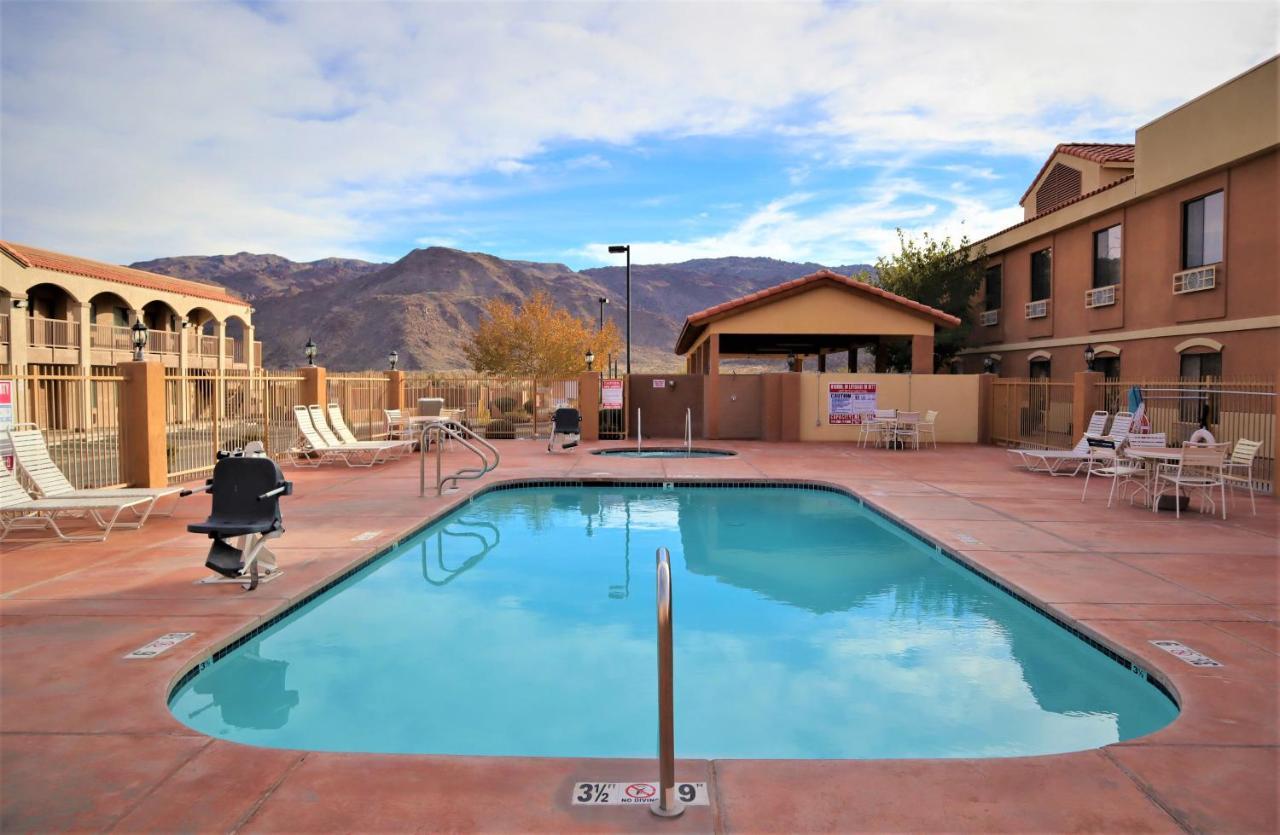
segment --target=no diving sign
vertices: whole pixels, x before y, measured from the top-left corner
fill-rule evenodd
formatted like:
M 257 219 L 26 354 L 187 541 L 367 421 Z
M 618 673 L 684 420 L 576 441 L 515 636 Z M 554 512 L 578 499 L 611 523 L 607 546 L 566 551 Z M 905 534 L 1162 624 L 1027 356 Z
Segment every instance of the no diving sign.
M 645 805 L 658 802 L 658 784 L 653 782 L 577 782 L 573 788 L 572 805 Z M 696 783 L 677 783 L 675 787 L 678 798 L 686 805 L 710 805 L 705 782 Z

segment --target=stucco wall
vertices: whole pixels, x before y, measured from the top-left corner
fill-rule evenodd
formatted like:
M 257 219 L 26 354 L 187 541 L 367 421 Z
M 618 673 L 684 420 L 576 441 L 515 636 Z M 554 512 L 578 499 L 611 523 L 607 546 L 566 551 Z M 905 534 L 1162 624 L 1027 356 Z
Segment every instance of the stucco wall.
M 822 374 L 805 373 L 801 375 L 800 436 L 803 441 L 855 441 L 859 434 L 858 426 L 840 425 L 832 426 L 827 422 L 829 402 L 827 384 L 833 382 L 873 382 L 877 384 L 877 407 L 885 409 L 914 410 L 923 413 L 931 409 L 939 411 L 936 426 L 938 443 L 977 443 L 979 435 L 979 375 L 843 374 L 836 373 Z

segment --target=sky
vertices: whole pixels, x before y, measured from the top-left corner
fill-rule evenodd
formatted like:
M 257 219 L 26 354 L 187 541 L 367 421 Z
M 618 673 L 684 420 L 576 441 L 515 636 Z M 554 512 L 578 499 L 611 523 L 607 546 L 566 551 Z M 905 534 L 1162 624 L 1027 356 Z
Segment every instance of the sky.
M 299 261 L 334 256 L 393 261 L 415 247 L 438 245 L 583 268 L 619 262 L 606 245 L 629 242 L 639 264 L 738 254 L 842 264 L 871 262 L 895 249 L 896 231 L 980 238 L 1022 219 L 1017 201 L 1057 142 L 1132 141 L 1135 128 L 1279 52 L 1280 4 L 1272 2 L 667 3 L 19 2 L 0 0 L 0 237 L 120 264 L 162 256 L 271 251 Z

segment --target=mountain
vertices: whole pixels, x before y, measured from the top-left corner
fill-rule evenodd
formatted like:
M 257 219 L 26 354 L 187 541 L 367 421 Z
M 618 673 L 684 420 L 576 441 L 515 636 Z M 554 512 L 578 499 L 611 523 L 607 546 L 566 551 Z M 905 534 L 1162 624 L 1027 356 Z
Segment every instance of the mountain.
M 390 265 L 334 257 L 300 264 L 276 255 L 186 256 L 154 259 L 129 265 L 154 272 L 218 283 L 251 299 L 257 336 L 264 342 L 264 365 L 288 368 L 301 362 L 301 346 L 312 337 L 320 347 L 320 363 L 336 370 L 383 368 L 388 351 L 398 350 L 403 368 L 458 369 L 467 367 L 461 350 L 469 329 L 478 321 L 485 303 L 494 296 L 517 304 L 540 289 L 581 318 L 597 319 L 601 295 L 609 300 L 605 313 L 623 328 L 625 316 L 625 268 L 609 267 L 575 271 L 563 264 L 522 261 L 440 247 L 414 250 Z M 824 265 L 763 258 L 725 257 L 658 265 L 632 265 L 633 368 L 662 371 L 681 369 L 681 362 L 671 351 L 685 316 L 710 306 L 821 269 Z M 869 269 L 867 265 L 846 265 L 832 268 L 845 275 Z

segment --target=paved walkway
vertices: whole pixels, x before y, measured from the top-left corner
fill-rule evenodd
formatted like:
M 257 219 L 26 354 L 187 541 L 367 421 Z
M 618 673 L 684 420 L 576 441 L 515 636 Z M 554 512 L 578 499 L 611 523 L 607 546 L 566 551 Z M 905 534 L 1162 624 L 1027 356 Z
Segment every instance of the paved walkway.
M 287 573 L 251 594 L 230 586 L 198 586 L 207 541 L 184 532 L 186 523 L 208 511 L 205 497 L 185 499 L 176 516 L 113 535 L 106 544 L 0 544 L 0 831 L 147 831 L 687 831 L 1276 832 L 1277 805 L 1280 566 L 1277 550 L 1280 506 L 1265 498 L 1256 517 L 1238 500 L 1228 522 L 1193 513 L 1180 520 L 1125 506 L 1107 510 L 1103 484 L 1081 505 L 1081 481 L 1015 472 L 998 449 L 960 446 L 917 452 L 862 450 L 846 445 L 736 443 L 740 457 L 720 460 L 602 459 L 579 451 L 555 456 L 533 442 L 505 442 L 502 468 L 484 482 L 526 477 L 751 478 L 807 479 L 847 486 L 1164 677 L 1183 705 L 1178 720 L 1151 736 L 1086 752 L 1015 759 L 862 761 L 681 761 L 681 778 L 710 782 L 714 803 L 664 822 L 639 809 L 570 807 L 570 784 L 585 777 L 629 779 L 653 770 L 652 762 L 332 754 L 251 748 L 202 736 L 172 719 L 164 700 L 173 680 L 199 659 L 371 552 L 395 540 L 466 495 L 419 499 L 416 460 L 370 470 L 289 470 L 298 487 L 284 508 L 288 532 L 276 547 Z M 123 661 L 122 655 L 169 631 L 194 631 L 195 637 L 151 661 Z M 1150 639 L 1176 639 L 1224 663 L 1220 668 L 1196 669 L 1150 646 Z

